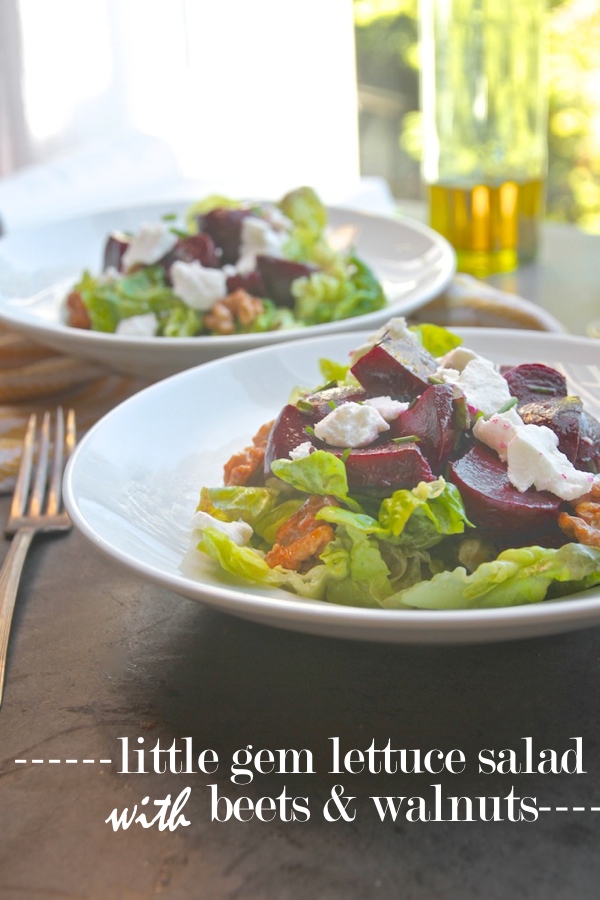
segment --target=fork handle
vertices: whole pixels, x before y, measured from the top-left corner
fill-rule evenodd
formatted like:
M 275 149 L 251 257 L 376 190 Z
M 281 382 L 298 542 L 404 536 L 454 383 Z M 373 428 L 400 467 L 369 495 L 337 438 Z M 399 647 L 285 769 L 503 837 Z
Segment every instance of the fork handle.
M 11 542 L 0 573 L 0 704 L 2 703 L 9 639 L 12 620 L 20 579 L 27 553 L 36 532 L 35 528 L 28 526 L 24 526 L 16 532 Z

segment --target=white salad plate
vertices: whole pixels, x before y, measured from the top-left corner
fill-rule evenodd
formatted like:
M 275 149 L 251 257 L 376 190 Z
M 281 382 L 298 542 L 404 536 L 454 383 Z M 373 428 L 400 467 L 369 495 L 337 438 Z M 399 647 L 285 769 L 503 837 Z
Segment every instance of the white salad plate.
M 82 439 L 69 463 L 65 478 L 65 502 L 75 525 L 95 547 L 142 578 L 227 613 L 268 625 L 326 636 L 397 643 L 458 643 L 493 641 L 546 635 L 600 624 L 600 587 L 567 599 L 508 608 L 453 611 L 383 610 L 340 606 L 300 598 L 282 590 L 259 587 L 222 574 L 212 562 L 191 547 L 191 522 L 201 487 L 222 485 L 223 465 L 234 452 L 248 445 L 259 426 L 275 417 L 296 385 L 313 388 L 322 382 L 317 361 L 323 357 L 345 362 L 350 351 L 364 341 L 367 333 L 348 333 L 262 348 L 196 367 L 146 388 L 110 412 Z M 568 378 L 571 391 L 578 393 L 591 414 L 600 414 L 600 372 L 597 343 L 584 338 L 524 331 L 458 328 L 465 345 L 499 363 L 544 362 L 561 368 Z
M 346 320 L 303 328 L 244 335 L 176 338 L 126 336 L 75 329 L 65 324 L 63 310 L 66 295 L 85 269 L 99 274 L 106 237 L 113 230 L 133 231 L 145 222 L 157 221 L 166 213 L 183 214 L 189 204 L 177 202 L 99 212 L 82 217 L 18 230 L 0 240 L 0 321 L 61 352 L 105 365 L 112 370 L 156 380 L 213 359 L 241 351 L 297 338 L 376 328 L 392 315 L 407 315 L 423 305 L 442 291 L 455 273 L 455 253 L 446 240 L 426 226 L 406 218 L 395 219 L 338 208 L 328 208 L 329 227 L 333 230 L 340 229 L 382 283 L 388 303 L 382 310 Z

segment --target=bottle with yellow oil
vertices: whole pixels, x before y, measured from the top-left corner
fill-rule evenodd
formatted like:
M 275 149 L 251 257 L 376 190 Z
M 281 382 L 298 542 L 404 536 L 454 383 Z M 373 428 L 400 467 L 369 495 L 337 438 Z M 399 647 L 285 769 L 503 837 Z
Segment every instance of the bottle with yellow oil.
M 547 94 L 545 80 L 545 0 L 420 0 L 421 100 L 423 123 L 422 175 L 427 195 L 430 225 L 448 239 L 456 249 L 458 270 L 481 276 L 510 271 L 536 256 L 540 221 L 543 215 L 547 160 Z

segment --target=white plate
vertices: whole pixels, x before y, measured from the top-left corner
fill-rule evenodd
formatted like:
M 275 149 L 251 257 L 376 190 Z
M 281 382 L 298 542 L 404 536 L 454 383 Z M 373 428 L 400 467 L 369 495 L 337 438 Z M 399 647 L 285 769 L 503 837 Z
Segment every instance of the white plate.
M 479 642 L 547 634 L 600 624 L 600 587 L 573 599 L 495 610 L 436 612 L 360 609 L 304 600 L 284 591 L 259 588 L 221 575 L 211 561 L 195 553 L 197 564 L 193 573 L 185 559 L 190 543 L 190 523 L 201 487 L 222 485 L 222 466 L 232 453 L 248 444 L 260 425 L 276 416 L 295 384 L 313 388 L 321 380 L 317 362 L 322 356 L 345 362 L 348 352 L 364 340 L 365 334 L 356 333 L 287 343 L 219 360 L 176 375 L 142 391 L 111 412 L 84 437 L 67 468 L 64 499 L 75 524 L 97 548 L 142 577 L 181 594 L 240 617 L 300 631 L 340 637 L 391 642 Z M 597 343 L 582 338 L 542 333 L 474 328 L 458 329 L 468 346 L 499 362 L 538 361 L 562 365 L 573 391 L 578 391 L 591 413 L 600 412 L 600 373 Z
M 167 212 L 182 213 L 188 204 L 181 202 L 101 212 L 84 217 L 16 231 L 0 240 L 0 320 L 59 351 L 104 364 L 111 369 L 153 379 L 159 379 L 212 359 L 256 347 L 275 344 L 297 338 L 376 328 L 392 315 L 406 315 L 423 305 L 442 291 L 455 272 L 455 253 L 445 239 L 425 226 L 408 219 L 394 219 L 336 208 L 328 208 L 330 227 L 350 226 L 354 231 L 356 251 L 372 267 L 383 285 L 389 304 L 382 310 L 339 322 L 265 334 L 185 338 L 129 337 L 70 328 L 62 322 L 62 305 L 67 292 L 85 268 L 98 273 L 107 234 L 113 230 L 135 230 L 143 221 L 155 221 Z

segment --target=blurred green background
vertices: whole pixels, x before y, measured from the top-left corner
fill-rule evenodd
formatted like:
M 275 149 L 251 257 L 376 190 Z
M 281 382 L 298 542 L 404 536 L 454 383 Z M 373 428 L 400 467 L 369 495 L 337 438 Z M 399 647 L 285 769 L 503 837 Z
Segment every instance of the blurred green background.
M 548 0 L 549 168 L 546 202 L 546 218 L 557 221 L 574 223 L 586 231 L 600 234 L 600 3 L 596 0 Z M 419 172 L 421 142 L 419 100 L 418 0 L 353 0 L 357 57 L 361 169 L 362 175 L 378 175 L 386 178 L 394 195 L 399 198 L 418 199 L 422 196 Z

